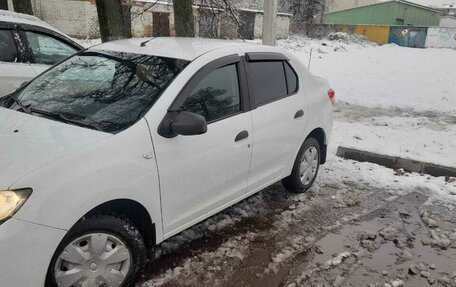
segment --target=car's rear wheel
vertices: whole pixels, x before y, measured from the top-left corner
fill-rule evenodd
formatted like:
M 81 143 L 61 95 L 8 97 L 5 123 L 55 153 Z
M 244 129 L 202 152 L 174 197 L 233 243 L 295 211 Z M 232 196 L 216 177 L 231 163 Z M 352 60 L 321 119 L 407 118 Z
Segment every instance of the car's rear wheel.
M 117 286 L 128 287 L 133 286 L 138 274 L 142 271 L 145 261 L 145 247 L 143 239 L 137 228 L 128 220 L 113 216 L 100 215 L 87 218 L 80 221 L 69 231 L 56 251 L 49 267 L 46 286 L 71 287 L 82 287 Z
M 308 138 L 303 144 L 296 158 L 291 175 L 283 179 L 282 182 L 285 188 L 291 192 L 296 193 L 302 193 L 308 190 L 313 184 L 317 176 L 320 164 L 321 154 L 320 146 L 317 140 L 313 138 Z

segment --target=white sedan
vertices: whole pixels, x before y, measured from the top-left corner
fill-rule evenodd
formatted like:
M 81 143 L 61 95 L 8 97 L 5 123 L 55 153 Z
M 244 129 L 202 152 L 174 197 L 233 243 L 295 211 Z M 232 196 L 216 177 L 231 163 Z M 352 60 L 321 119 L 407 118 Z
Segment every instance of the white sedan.
M 145 264 L 146 249 L 151 247 L 280 180 L 289 191 L 299 193 L 308 190 L 316 178 L 319 166 L 325 162 L 332 126 L 332 105 L 335 95 L 326 81 L 312 75 L 296 57 L 278 48 L 228 41 L 185 38 L 124 39 L 103 44 L 78 53 L 42 74 L 13 94 L 0 99 L 0 286 L 132 286 Z

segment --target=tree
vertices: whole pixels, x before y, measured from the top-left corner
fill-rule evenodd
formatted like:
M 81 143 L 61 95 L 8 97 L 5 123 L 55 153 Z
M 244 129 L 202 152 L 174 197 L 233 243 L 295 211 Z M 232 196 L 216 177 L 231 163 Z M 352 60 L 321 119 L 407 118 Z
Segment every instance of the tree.
M 176 35 L 182 37 L 194 37 L 195 35 L 194 23 L 193 8 L 193 4 L 192 0 L 173 0 L 174 11 L 174 15 L 175 27 Z
M 102 42 L 110 41 L 115 40 L 131 37 L 131 23 L 130 6 L 124 4 L 122 0 L 96 0 L 96 4 L 99 23 L 100 31 Z
M 293 21 L 299 23 L 310 24 L 314 23 L 316 16 L 320 14 L 324 6 L 325 0 L 293 0 L 292 5 Z
M 13 7 L 15 12 L 27 14 L 32 15 L 34 15 L 33 9 L 32 5 L 31 0 L 13 0 Z

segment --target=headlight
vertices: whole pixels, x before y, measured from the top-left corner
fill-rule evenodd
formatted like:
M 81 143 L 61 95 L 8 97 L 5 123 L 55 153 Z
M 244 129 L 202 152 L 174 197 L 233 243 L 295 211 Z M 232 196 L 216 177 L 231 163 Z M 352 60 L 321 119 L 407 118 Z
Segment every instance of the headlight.
M 17 212 L 25 202 L 32 193 L 32 189 L 23 189 L 19 190 L 0 191 L 0 224 L 7 220 Z

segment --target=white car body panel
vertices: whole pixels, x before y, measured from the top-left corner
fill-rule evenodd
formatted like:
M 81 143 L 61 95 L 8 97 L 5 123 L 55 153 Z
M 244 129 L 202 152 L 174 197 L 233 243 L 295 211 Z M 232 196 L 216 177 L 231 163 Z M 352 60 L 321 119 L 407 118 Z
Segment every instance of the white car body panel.
M 42 73 L 51 67 L 51 66 L 41 64 L 37 64 L 31 63 L 33 64 L 30 64 L 32 68 L 36 74 L 37 75 L 41 74 Z
M 154 158 L 146 159 L 144 155 L 153 154 L 154 151 L 146 121 L 142 120 L 127 130 L 114 136 L 110 135 L 85 148 L 78 150 L 29 173 L 15 182 L 10 189 L 33 186 L 33 193 L 27 201 L 28 208 L 21 208 L 15 216 L 19 219 L 61 229 L 68 230 L 85 214 L 97 206 L 115 199 L 129 199 L 142 204 L 149 212 L 152 220 L 157 226 L 157 237 L 162 238 L 159 189 L 157 168 Z M 78 127 L 74 127 L 74 132 L 77 132 Z
M 209 124 L 207 134 L 195 136 L 179 136 L 168 139 L 158 135 L 157 130 L 169 107 L 187 82 L 204 66 L 211 61 L 233 54 L 243 56 L 245 52 L 285 52 L 277 48 L 216 40 L 186 39 L 163 39 L 159 38 L 142 47 L 138 45 L 146 39 L 123 40 L 101 45 L 91 49 L 119 51 L 174 57 L 193 61 L 176 78 L 164 92 L 145 117 L 129 128 L 115 135 L 87 129 L 0 108 L 0 190 L 30 187 L 34 191 L 21 209 L 8 221 L 0 225 L 0 253 L 9 255 L 11 251 L 5 249 L 5 242 L 15 240 L 10 246 L 16 250 L 31 242 L 40 242 L 40 249 L 28 250 L 27 257 L 39 259 L 28 262 L 27 276 L 20 276 L 7 261 L 0 259 L 0 269 L 8 272 L 0 274 L 0 282 L 5 282 L 6 286 L 42 286 L 51 256 L 66 233 L 82 216 L 98 206 L 110 201 L 122 199 L 134 201 L 142 205 L 148 212 L 155 226 L 156 244 L 174 235 L 289 175 L 300 147 L 308 135 L 317 128 L 325 130 L 325 143 L 329 142 L 332 125 L 332 107 L 327 94 L 329 87 L 327 82 L 314 76 L 292 55 L 287 54 L 300 79 L 299 93 L 273 103 Z M 248 131 L 250 137 L 238 142 L 233 141 L 237 134 L 244 130 Z M 37 233 L 30 238 L 22 238 L 26 230 L 32 230 Z M 294 114 L 300 109 L 304 110 L 304 117 L 294 120 Z M 272 155 L 268 154 L 271 149 L 278 152 Z
M 17 63 L 1 62 L 0 60 L 0 97 L 9 94 L 13 92 L 22 85 L 22 83 L 29 81 L 34 78 L 37 74 L 30 64 L 26 63 Z
M 44 286 L 47 268 L 56 248 L 67 231 L 31 223 L 13 218 L 4 223 L 0 227 L 0 286 L 5 287 L 27 287 Z M 27 256 L 19 256 L 19 252 L 23 252 Z M 27 270 L 25 275 L 23 270 Z
M 59 122 L 22 113 L 3 108 L 0 108 L 0 141 L 1 145 L 0 154 L 0 168 L 1 172 L 0 183 L 0 189 L 9 188 L 13 182 L 18 179 L 18 174 L 25 175 L 65 155 L 91 145 L 112 135 L 70 125 Z
M 250 162 L 251 150 L 251 137 L 235 143 L 236 134 L 244 130 L 252 134 L 252 124 L 250 113 L 244 113 L 210 124 L 207 133 L 199 136 L 181 137 L 166 139 L 159 136 L 153 136 L 160 175 L 160 183 L 165 238 L 179 232 L 191 221 L 211 212 L 218 207 L 242 195 L 245 191 Z

